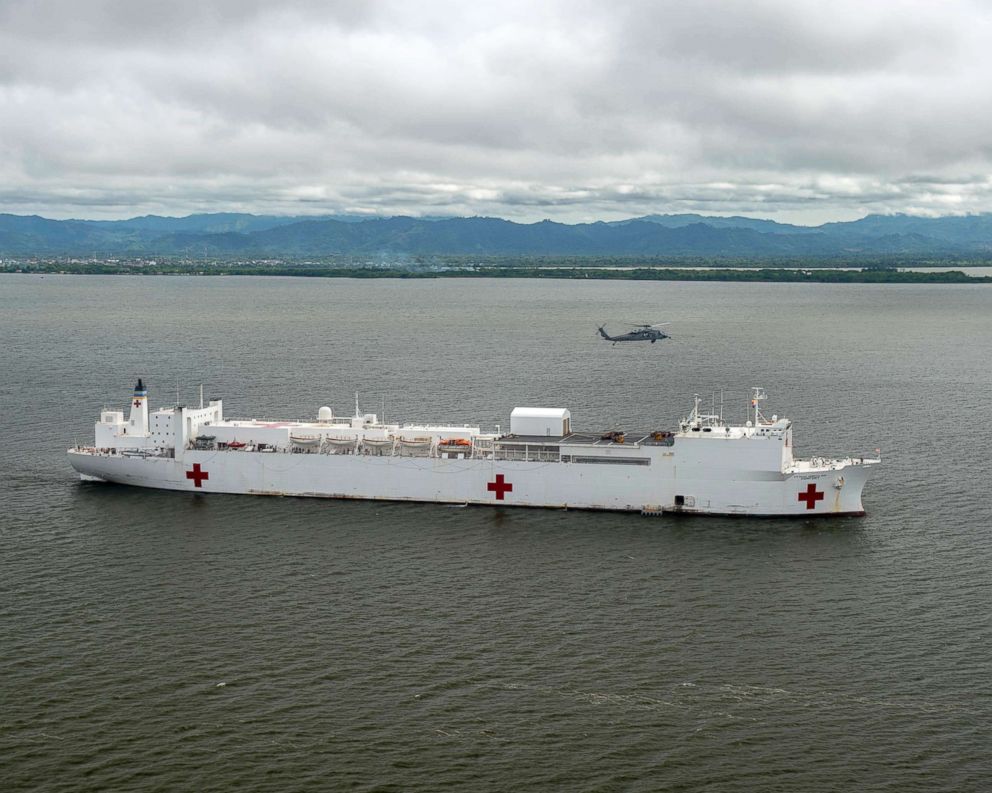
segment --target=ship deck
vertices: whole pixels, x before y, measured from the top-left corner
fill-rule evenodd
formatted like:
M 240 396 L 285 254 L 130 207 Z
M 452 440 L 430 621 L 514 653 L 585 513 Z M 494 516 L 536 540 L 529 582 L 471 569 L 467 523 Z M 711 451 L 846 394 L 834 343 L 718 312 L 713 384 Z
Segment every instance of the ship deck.
M 574 432 L 564 436 L 540 436 L 506 435 L 499 438 L 497 443 L 504 444 L 516 443 L 533 445 L 540 444 L 544 445 L 613 447 L 622 448 L 634 445 L 661 446 L 672 445 L 673 434 L 669 432 L 666 437 L 661 439 L 657 438 L 657 431 L 623 431 L 623 441 L 602 437 L 607 433 L 599 432 L 592 433 L 584 432 Z

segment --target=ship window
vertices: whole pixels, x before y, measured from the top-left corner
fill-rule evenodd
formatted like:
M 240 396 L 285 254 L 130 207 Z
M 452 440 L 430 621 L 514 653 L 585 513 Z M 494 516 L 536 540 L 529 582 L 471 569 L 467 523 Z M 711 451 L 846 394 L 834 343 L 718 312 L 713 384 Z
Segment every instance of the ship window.
M 575 463 L 593 464 L 636 465 L 651 465 L 651 459 L 638 457 L 618 457 L 596 456 L 580 456 L 576 455 L 569 458 L 563 457 L 562 461 L 569 461 Z
M 685 495 L 675 495 L 674 500 L 674 506 L 685 506 Z

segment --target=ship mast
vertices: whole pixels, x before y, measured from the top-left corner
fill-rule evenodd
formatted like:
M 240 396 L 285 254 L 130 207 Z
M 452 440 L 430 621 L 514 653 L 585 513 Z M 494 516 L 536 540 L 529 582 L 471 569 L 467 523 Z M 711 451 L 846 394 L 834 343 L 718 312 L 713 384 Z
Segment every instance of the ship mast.
M 761 387 L 752 387 L 752 397 L 751 402 L 754 412 L 754 426 L 757 427 L 761 418 L 759 402 L 768 399 L 765 390 Z

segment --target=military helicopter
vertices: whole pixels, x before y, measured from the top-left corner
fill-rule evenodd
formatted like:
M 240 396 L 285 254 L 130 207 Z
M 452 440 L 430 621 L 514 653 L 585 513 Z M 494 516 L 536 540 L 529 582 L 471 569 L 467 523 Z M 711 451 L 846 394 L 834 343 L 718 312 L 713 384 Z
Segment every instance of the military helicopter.
M 657 324 L 631 324 L 632 330 L 626 333 L 615 336 L 609 336 L 605 330 L 605 326 L 600 326 L 598 330 L 599 335 L 604 339 L 611 341 L 614 345 L 619 342 L 636 341 L 650 341 L 652 344 L 661 339 L 671 338 L 671 336 L 660 330 L 660 327 L 671 323 L 661 323 Z

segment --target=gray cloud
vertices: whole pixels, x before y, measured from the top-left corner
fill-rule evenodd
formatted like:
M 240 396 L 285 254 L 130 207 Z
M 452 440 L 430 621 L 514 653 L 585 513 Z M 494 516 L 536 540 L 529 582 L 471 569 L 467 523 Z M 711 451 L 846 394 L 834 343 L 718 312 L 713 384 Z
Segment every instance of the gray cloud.
M 985 83 L 992 64 L 992 13 L 981 3 L 887 1 L 875 3 L 702 0 L 692 4 L 671 1 L 500 3 L 498 8 L 449 2 L 424 3 L 227 0 L 191 1 L 0 1 L 0 211 L 100 217 L 216 210 L 499 215 L 524 220 L 584 220 L 663 211 L 748 212 L 802 222 L 853 217 L 870 211 L 963 212 L 992 210 L 992 104 Z

